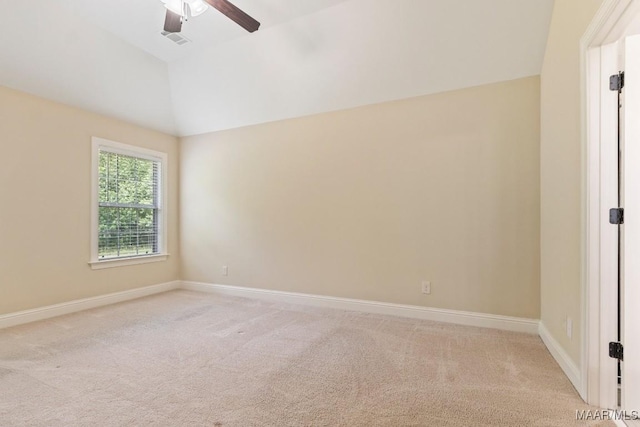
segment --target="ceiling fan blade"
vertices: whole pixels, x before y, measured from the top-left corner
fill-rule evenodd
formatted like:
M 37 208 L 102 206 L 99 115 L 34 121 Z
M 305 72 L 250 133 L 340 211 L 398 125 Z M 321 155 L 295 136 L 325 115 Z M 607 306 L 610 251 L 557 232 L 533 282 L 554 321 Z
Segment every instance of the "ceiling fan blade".
M 210 5 L 228 17 L 249 32 L 253 32 L 259 29 L 260 23 L 250 16 L 228 1 L 226 0 L 204 0 Z
M 173 12 L 167 9 L 166 14 L 164 27 L 164 31 L 171 33 L 177 33 L 181 31 L 182 23 L 182 18 L 180 15 Z

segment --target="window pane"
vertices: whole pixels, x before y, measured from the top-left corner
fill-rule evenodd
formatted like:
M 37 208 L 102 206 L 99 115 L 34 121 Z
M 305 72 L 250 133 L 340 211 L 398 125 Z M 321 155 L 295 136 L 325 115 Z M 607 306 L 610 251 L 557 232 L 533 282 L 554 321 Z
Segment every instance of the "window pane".
M 99 202 L 109 202 L 107 187 L 108 189 L 108 169 L 109 153 L 101 152 L 99 158 L 99 168 L 98 172 L 99 174 Z
M 111 169 L 111 165 L 115 163 L 115 158 L 111 158 L 109 163 L 109 167 L 107 177 L 107 202 L 117 202 L 117 171 L 115 167 Z
M 117 171 L 118 175 L 117 182 L 117 203 L 132 204 L 136 203 L 135 196 L 136 183 L 135 178 L 135 171 L 136 160 L 130 157 L 118 155 L 117 160 Z
M 117 208 L 111 208 L 99 207 L 99 258 L 104 258 L 118 256 L 118 217 Z
M 104 203 L 116 204 L 158 206 L 158 192 L 159 168 L 158 163 L 153 161 L 104 151 L 100 151 L 99 160 L 99 202 Z
M 154 161 L 103 151 L 99 152 L 99 218 L 98 255 L 100 259 L 143 255 L 158 253 L 158 199 L 159 163 Z
M 157 234 L 156 210 L 151 208 L 135 208 L 99 207 L 99 259 L 123 256 L 145 255 L 158 253 Z
M 138 187 L 138 203 L 145 205 L 157 205 L 157 196 L 158 168 L 156 163 L 150 162 L 144 162 L 139 164 L 138 175 L 140 181 Z

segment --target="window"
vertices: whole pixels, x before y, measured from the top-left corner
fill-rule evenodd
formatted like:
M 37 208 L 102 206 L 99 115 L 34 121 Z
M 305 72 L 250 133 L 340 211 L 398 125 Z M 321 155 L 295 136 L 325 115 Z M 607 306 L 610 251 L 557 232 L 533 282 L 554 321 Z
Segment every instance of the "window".
M 166 260 L 165 205 L 165 184 L 167 156 L 163 153 L 93 137 L 92 234 L 92 258 L 90 263 L 93 269 Z

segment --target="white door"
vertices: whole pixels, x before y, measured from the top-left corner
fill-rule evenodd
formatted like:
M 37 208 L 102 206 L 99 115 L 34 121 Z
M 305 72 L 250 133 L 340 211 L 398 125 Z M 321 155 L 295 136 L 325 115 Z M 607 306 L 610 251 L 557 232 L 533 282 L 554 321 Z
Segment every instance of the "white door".
M 623 153 L 621 190 L 622 194 L 621 204 L 624 209 L 624 224 L 621 228 L 622 233 L 621 248 L 622 269 L 621 292 L 621 340 L 624 350 L 624 356 L 622 364 L 621 407 L 623 411 L 640 413 L 640 35 L 626 38 L 624 42 L 624 84 L 621 114 L 621 145 Z M 637 421 L 628 425 L 640 425 Z

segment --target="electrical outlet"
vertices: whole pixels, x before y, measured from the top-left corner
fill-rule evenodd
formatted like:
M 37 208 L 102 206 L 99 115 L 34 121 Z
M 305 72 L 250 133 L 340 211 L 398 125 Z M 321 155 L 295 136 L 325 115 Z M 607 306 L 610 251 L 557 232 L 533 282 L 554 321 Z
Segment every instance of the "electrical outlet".
M 422 284 L 422 293 L 425 294 L 431 294 L 431 283 L 428 281 L 422 281 L 421 286 Z
M 223 276 L 228 276 L 228 265 L 227 267 L 226 265 L 222 267 L 222 272 Z
M 566 333 L 569 339 L 572 339 L 572 319 L 569 317 L 567 317 L 566 320 Z

